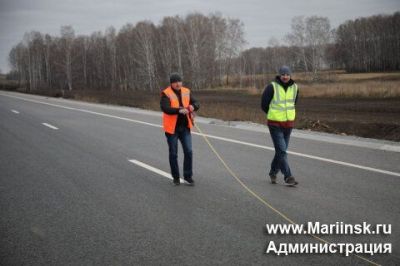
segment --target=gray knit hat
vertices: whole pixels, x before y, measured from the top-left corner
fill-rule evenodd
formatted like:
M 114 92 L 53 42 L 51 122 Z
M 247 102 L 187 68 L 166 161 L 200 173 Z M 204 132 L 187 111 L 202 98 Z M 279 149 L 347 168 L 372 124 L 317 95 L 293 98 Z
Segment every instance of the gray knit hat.
M 279 70 L 279 74 L 281 75 L 288 74 L 286 75 L 291 75 L 292 73 L 291 69 L 287 66 L 285 65 L 283 66 L 281 66 Z

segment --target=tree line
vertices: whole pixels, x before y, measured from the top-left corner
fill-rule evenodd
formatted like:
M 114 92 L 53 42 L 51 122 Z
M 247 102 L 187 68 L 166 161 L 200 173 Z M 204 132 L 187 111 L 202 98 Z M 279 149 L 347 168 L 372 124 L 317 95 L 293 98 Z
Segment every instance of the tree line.
M 128 23 L 117 32 L 113 26 L 103 31 L 93 32 L 90 36 L 82 35 L 76 36 L 74 29 L 70 26 L 62 26 L 58 37 L 34 31 L 25 34 L 22 40 L 12 48 L 9 54 L 9 62 L 11 66 L 10 77 L 26 84 L 27 90 L 50 89 L 72 90 L 77 89 L 89 89 L 117 91 L 138 90 L 157 91 L 168 84 L 168 77 L 171 72 L 180 72 L 184 77 L 185 83 L 193 89 L 198 89 L 231 85 L 248 86 L 256 76 L 275 72 L 279 65 L 287 64 L 297 71 L 304 71 L 316 78 L 321 69 L 345 69 L 351 72 L 358 72 L 400 70 L 400 32 L 397 27 L 400 23 L 400 11 L 390 15 L 382 15 L 348 21 L 342 24 L 336 29 L 332 29 L 328 18 L 316 16 L 307 17 L 301 16 L 292 18 L 291 31 L 280 41 L 275 38 L 270 39 L 268 47 L 243 49 L 246 43 L 244 36 L 244 24 L 238 19 L 226 18 L 218 14 L 205 15 L 198 13 L 193 13 L 186 16 L 165 17 L 158 26 L 149 21 L 142 21 L 134 25 Z
M 298 71 L 309 73 L 316 78 L 319 71 L 323 69 L 331 70 L 344 69 L 348 72 L 400 71 L 400 11 L 390 15 L 379 15 L 347 21 L 339 25 L 336 29 L 332 29 L 328 18 L 315 16 L 307 17 L 300 16 L 292 18 L 291 31 L 283 39 L 284 46 L 276 39 L 271 39 L 268 48 L 251 48 L 241 53 L 242 60 L 247 63 L 243 72 L 248 75 L 254 75 L 266 73 L 274 73 L 279 65 L 286 64 Z
M 366 18 L 361 18 L 344 23 L 339 26 L 336 32 L 336 47 L 335 56 L 337 63 L 350 72 L 360 72 L 383 71 L 400 70 L 400 11 L 389 16 L 379 15 Z
M 135 25 L 127 24 L 120 29 L 117 33 L 114 27 L 110 27 L 104 32 L 95 32 L 89 36 L 76 36 L 74 30 L 71 26 L 61 26 L 60 36 L 52 36 L 34 31 L 25 34 L 23 40 L 12 49 L 9 56 L 9 60 L 14 74 L 27 83 L 32 90 L 39 88 L 57 88 L 70 90 L 77 89 L 100 89 L 121 90 L 136 89 L 155 90 L 167 84 L 171 72 L 181 72 L 192 88 L 197 89 L 212 85 L 218 85 L 224 76 L 228 76 L 233 73 L 232 60 L 238 56 L 245 42 L 244 38 L 243 23 L 236 19 L 225 18 L 218 14 L 206 16 L 198 13 L 188 14 L 184 19 L 178 16 L 164 18 L 159 26 L 155 26 L 151 21 L 142 21 Z

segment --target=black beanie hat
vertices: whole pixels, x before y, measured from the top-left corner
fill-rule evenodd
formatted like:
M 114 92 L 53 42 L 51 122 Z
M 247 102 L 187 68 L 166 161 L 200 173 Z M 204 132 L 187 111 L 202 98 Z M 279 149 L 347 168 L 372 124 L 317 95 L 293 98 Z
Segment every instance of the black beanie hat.
M 182 80 L 182 79 L 179 73 L 172 73 L 170 76 L 170 83 L 181 82 Z

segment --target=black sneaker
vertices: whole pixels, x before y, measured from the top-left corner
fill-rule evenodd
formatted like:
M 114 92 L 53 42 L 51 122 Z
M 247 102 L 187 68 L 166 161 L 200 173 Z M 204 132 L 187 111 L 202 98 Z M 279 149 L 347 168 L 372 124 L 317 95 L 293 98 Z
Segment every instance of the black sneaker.
M 298 184 L 298 183 L 292 175 L 291 177 L 285 178 L 285 184 L 288 186 L 294 186 Z
M 271 184 L 276 184 L 276 179 L 277 179 L 276 175 L 269 175 L 271 182 Z
M 180 185 L 180 178 L 173 178 L 173 184 L 177 186 L 178 185 Z
M 192 186 L 194 186 L 194 182 L 195 183 L 193 179 L 190 177 L 186 178 L 184 178 L 185 184 Z

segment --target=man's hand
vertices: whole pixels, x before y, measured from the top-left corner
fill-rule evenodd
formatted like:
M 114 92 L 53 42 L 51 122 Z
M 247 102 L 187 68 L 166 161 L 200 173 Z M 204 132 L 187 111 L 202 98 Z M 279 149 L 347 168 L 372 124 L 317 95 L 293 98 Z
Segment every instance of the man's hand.
M 193 113 L 194 109 L 193 105 L 189 105 L 189 109 L 191 113 L 192 111 Z
M 179 111 L 180 114 L 187 115 L 189 112 L 190 111 L 185 108 L 180 108 Z

